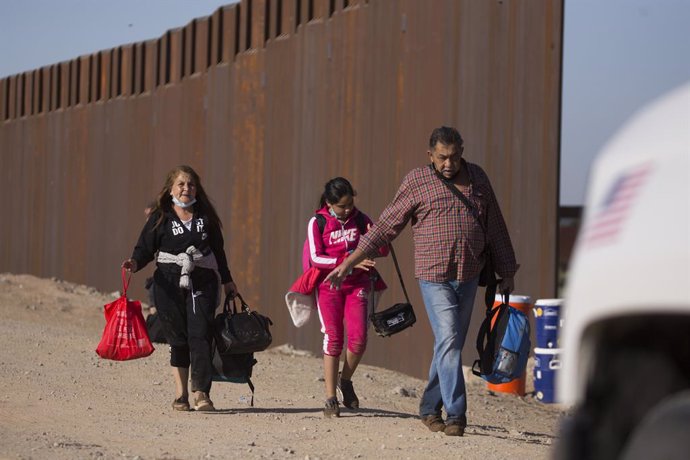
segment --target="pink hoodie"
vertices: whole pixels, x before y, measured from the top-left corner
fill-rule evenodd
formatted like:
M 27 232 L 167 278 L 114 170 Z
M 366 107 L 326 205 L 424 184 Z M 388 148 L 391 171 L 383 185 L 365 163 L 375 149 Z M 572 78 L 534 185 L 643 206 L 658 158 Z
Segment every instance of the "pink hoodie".
M 303 273 L 293 284 L 285 296 L 285 300 L 295 327 L 301 327 L 309 320 L 310 312 L 316 308 L 315 290 L 323 281 L 329 272 L 342 262 L 350 252 L 356 248 L 360 236 L 355 217 L 359 211 L 355 208 L 348 221 L 343 224 L 329 214 L 328 208 L 324 207 L 316 212 L 326 217 L 323 235 L 319 230 L 315 216 L 310 219 L 307 230 L 308 235 L 303 248 Z M 355 269 L 354 273 L 346 278 L 345 282 L 370 282 L 368 274 L 365 270 Z M 375 285 L 375 291 L 380 292 L 386 289 L 386 285 L 379 275 Z M 389 251 L 387 246 L 379 250 L 380 256 L 386 256 Z M 365 222 L 370 225 L 371 220 L 363 214 Z
M 325 216 L 326 222 L 322 235 L 315 217 L 310 218 L 307 228 L 307 238 L 303 251 L 303 271 L 307 271 L 311 266 L 324 270 L 331 270 L 338 266 L 349 254 L 355 250 L 359 241 L 360 232 L 357 226 L 356 216 L 361 212 L 355 207 L 347 221 L 342 223 L 336 218 L 330 215 L 328 207 L 324 206 L 315 213 Z M 379 249 L 379 255 L 385 257 L 388 253 L 388 246 Z M 371 218 L 362 213 L 367 226 L 372 224 Z M 354 276 L 366 274 L 366 271 L 359 269 L 355 269 Z

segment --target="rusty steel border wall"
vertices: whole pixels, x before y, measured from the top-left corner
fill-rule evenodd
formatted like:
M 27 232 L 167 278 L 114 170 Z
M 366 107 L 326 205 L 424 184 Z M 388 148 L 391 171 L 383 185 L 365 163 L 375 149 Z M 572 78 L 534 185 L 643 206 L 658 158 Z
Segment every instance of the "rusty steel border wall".
M 563 0 L 329 0 L 242 0 L 152 40 L 125 45 L 0 79 L 0 176 L 7 215 L 0 231 L 0 272 L 27 273 L 91 285 L 108 292 L 120 288 L 119 263 L 130 254 L 144 220 L 143 206 L 159 192 L 166 171 L 183 162 L 196 168 L 222 219 L 231 269 L 245 300 L 273 318 L 275 344 L 287 343 L 319 353 L 322 340 L 317 320 L 298 330 L 292 326 L 282 296 L 300 271 L 307 219 L 312 215 L 324 183 L 337 174 L 349 178 L 357 190 L 357 206 L 376 220 L 408 170 L 427 163 L 426 148 L 431 129 L 443 124 L 458 126 L 466 141 L 465 157 L 488 171 L 508 224 L 521 267 L 516 278 L 517 293 L 543 298 L 556 295 L 556 270 Z M 418 313 L 418 325 L 388 340 L 371 335 L 365 362 L 426 377 L 433 340 L 413 273 L 411 231 L 408 227 L 395 243 L 408 289 Z M 403 297 L 390 259 L 378 261 L 389 286 L 381 305 L 399 303 Z M 473 334 L 482 316 L 482 295 L 478 295 L 472 328 L 466 344 L 465 362 L 475 356 Z M 152 271 L 151 265 L 133 277 L 132 296 L 146 300 L 142 282 Z M 94 331 L 94 347 L 101 331 Z

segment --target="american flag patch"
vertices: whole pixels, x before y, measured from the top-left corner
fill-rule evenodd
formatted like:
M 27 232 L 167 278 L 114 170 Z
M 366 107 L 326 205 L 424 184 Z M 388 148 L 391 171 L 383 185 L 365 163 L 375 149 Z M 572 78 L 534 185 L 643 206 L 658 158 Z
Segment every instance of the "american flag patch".
M 635 202 L 639 192 L 643 187 L 651 171 L 651 165 L 648 163 L 629 170 L 619 175 L 602 200 L 597 206 L 594 216 L 588 224 L 583 233 L 583 242 L 587 245 L 597 245 L 608 244 L 615 240 L 622 229 L 629 212 Z

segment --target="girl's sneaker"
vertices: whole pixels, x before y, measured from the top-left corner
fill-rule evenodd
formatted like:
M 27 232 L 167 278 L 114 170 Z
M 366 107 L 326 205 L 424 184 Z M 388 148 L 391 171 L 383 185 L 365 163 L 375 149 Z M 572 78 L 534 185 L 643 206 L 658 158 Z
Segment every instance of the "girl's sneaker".
M 337 386 L 337 390 L 341 397 L 344 406 L 351 409 L 359 409 L 359 401 L 357 396 L 354 390 L 353 385 L 351 380 L 342 379 L 339 374 Z
M 324 417 L 329 418 L 334 417 L 340 417 L 340 410 L 338 401 L 336 397 L 331 397 L 325 401 L 324 413 Z

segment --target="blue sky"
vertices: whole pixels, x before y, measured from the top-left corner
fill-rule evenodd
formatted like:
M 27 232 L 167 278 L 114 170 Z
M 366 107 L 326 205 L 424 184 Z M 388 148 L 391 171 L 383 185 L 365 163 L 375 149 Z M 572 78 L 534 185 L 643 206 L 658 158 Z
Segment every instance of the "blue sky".
M 561 166 L 561 205 L 583 204 L 587 178 L 592 160 L 609 138 L 635 111 L 656 97 L 690 79 L 690 0 L 565 0 Z M 0 76 L 7 76 L 123 44 L 159 37 L 168 29 L 186 25 L 192 18 L 209 15 L 220 6 L 233 2 L 228 0 L 0 0 Z
M 565 0 L 561 160 L 561 205 L 583 204 L 589 169 L 592 160 L 610 138 L 636 110 L 668 91 L 690 80 L 690 0 Z

